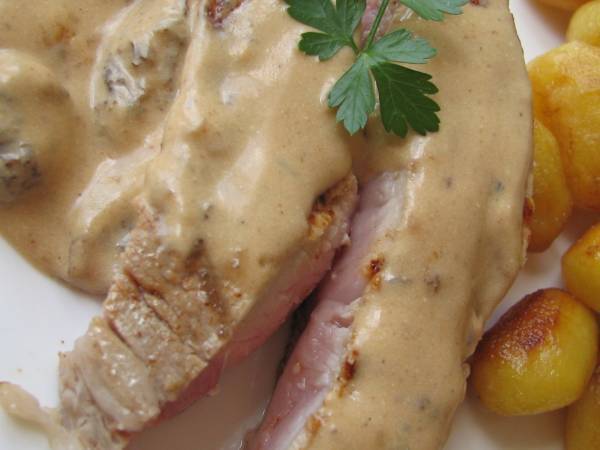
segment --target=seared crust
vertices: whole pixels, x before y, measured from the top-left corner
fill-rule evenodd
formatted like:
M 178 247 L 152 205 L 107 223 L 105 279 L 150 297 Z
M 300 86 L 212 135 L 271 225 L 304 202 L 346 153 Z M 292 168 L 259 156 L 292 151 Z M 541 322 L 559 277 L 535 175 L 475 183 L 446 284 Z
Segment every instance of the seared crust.
M 143 293 L 145 302 L 169 327 L 184 343 L 190 347 L 204 360 L 210 359 L 227 339 L 228 329 L 232 322 L 230 311 L 230 299 L 216 289 L 211 275 L 210 266 L 203 255 L 202 242 L 198 242 L 188 255 L 184 257 L 174 250 L 166 249 L 158 230 L 159 221 L 149 214 L 143 214 L 138 226 L 131 234 L 129 243 L 123 257 L 123 270 Z
M 192 381 L 206 367 L 206 363 L 199 358 L 190 347 L 184 344 L 178 337 L 154 312 L 144 301 L 144 293 L 130 278 L 120 273 L 115 279 L 104 305 L 104 315 L 113 328 L 139 358 L 145 363 L 148 368 L 161 404 L 175 400 L 180 391 Z

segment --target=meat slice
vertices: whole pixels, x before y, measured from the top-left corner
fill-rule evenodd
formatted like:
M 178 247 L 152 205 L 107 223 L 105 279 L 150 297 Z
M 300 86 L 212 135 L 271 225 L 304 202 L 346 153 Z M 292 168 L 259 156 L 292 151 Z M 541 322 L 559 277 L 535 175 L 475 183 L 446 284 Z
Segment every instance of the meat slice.
M 199 2 L 136 0 L 116 24 L 134 24 L 121 34 L 105 34 L 106 48 L 120 57 L 131 55 L 129 44 L 120 52 L 122 38 L 145 35 L 143 24 L 150 25 L 148 37 L 157 45 L 183 22 L 190 25 L 190 43 L 183 59 L 177 93 L 164 120 L 160 151 L 147 167 L 142 192 L 136 200 L 138 215 L 135 227 L 122 242 L 124 248 L 104 305 L 103 317 L 96 319 L 87 335 L 78 340 L 73 351 L 62 357 L 61 380 L 62 424 L 79 436 L 85 449 L 120 450 L 135 433 L 181 411 L 215 386 L 223 369 L 239 361 L 263 343 L 276 330 L 329 269 L 337 249 L 346 242 L 350 217 L 357 202 L 357 182 L 351 171 L 351 145 L 362 140 L 342 138 L 330 110 L 319 97 L 331 79 L 332 67 L 341 73 L 346 62 L 342 58 L 330 67 L 309 58 L 289 58 L 297 49 L 297 38 L 306 27 L 292 21 L 278 2 L 255 1 L 244 3 L 216 28 Z M 297 98 L 293 92 L 298 71 L 310 71 L 311 78 Z M 160 5 L 178 6 L 161 21 Z M 145 10 L 144 21 L 137 25 L 132 10 Z M 144 60 L 131 71 L 143 75 Z M 299 105 L 311 113 L 297 115 Z M 125 389 L 126 379 L 133 383 L 130 390 Z M 108 106 L 121 107 L 117 99 Z M 273 33 L 286 37 L 272 40 Z M 259 41 L 265 45 L 247 45 Z
M 229 305 L 218 297 L 211 283 L 210 270 L 206 268 L 201 248 L 182 259 L 176 253 L 161 250 L 161 241 L 151 218 L 142 219 L 132 234 L 123 258 L 123 270 L 116 275 L 104 305 L 104 317 L 94 319 L 87 334 L 78 340 L 73 351 L 61 358 L 61 396 L 63 424 L 79 435 L 86 448 L 105 450 L 123 448 L 130 436 L 155 422 L 178 412 L 214 387 L 224 366 L 236 363 L 263 343 L 283 322 L 329 268 L 336 250 L 347 238 L 349 218 L 354 208 L 357 182 L 350 176 L 322 196 L 307 220 L 307 244 L 273 283 L 272 287 L 248 314 L 237 317 L 229 313 Z
M 61 407 L 60 409 L 61 423 L 67 431 L 72 440 L 93 449 L 110 449 L 123 448 L 127 442 L 127 434 L 119 431 L 112 431 L 112 419 L 103 414 L 97 405 L 78 370 L 73 353 L 60 354 L 59 376 L 61 385 L 60 390 Z
M 320 287 L 316 299 L 317 305 L 304 332 L 299 339 L 279 381 L 263 422 L 251 445 L 249 450 L 278 449 L 287 449 L 318 410 L 329 392 L 338 384 L 336 389 L 343 390 L 345 381 L 352 375 L 354 362 L 347 350 L 351 335 L 351 326 L 356 306 L 369 282 L 375 282 L 377 268 L 381 262 L 376 259 L 370 260 L 370 251 L 374 241 L 385 235 L 391 225 L 401 218 L 404 202 L 403 193 L 406 183 L 406 176 L 402 173 L 385 173 L 368 184 L 362 192 L 358 210 L 352 221 L 351 247 L 346 248 Z
M 164 403 L 175 400 L 177 394 L 195 378 L 206 367 L 206 363 L 196 355 L 192 348 L 184 344 L 166 323 L 162 321 L 146 303 L 144 292 L 131 278 L 124 274 L 118 274 L 115 278 L 110 292 L 104 304 L 105 316 L 118 334 L 129 347 L 148 367 L 154 384 L 154 390 L 158 393 L 160 402 Z
M 139 359 L 133 353 L 111 330 L 105 320 L 96 317 L 91 323 L 87 333 L 77 341 L 72 353 L 75 365 L 83 381 L 90 389 L 90 393 L 94 401 L 102 411 L 111 411 L 110 419 L 114 424 L 114 429 L 121 431 L 136 431 L 142 428 L 145 423 L 157 415 L 159 410 L 159 401 L 151 381 L 149 368 Z
M 427 137 L 409 136 L 403 143 L 381 135 L 376 126 L 366 129 L 375 145 L 359 158 L 367 163 L 357 167 L 363 185 L 359 209 L 351 227 L 351 248 L 347 248 L 318 292 L 318 303 L 283 372 L 263 422 L 247 444 L 251 450 L 343 450 L 387 449 L 438 450 L 444 445 L 455 409 L 463 398 L 469 369 L 466 362 L 480 337 L 486 319 L 511 284 L 523 262 L 524 233 L 522 212 L 531 160 L 531 127 L 530 94 L 526 72 L 507 2 L 489 2 L 484 6 L 466 4 L 464 14 L 437 26 L 409 18 L 408 28 L 430 40 L 440 55 L 427 66 L 440 89 L 443 129 Z M 495 23 L 488 35 L 470 35 L 476 23 Z M 480 117 L 471 111 L 483 103 L 496 105 Z M 471 36 L 476 42 L 463 42 L 464 35 Z M 459 51 L 461 64 L 452 62 Z

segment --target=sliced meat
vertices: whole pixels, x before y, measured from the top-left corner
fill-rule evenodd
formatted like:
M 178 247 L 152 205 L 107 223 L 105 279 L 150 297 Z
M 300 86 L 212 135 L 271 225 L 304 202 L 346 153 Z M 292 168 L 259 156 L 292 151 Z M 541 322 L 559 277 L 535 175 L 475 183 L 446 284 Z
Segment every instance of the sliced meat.
M 112 288 L 104 304 L 105 315 L 117 333 L 131 349 L 146 365 L 150 371 L 150 377 L 154 384 L 154 390 L 158 393 L 160 402 L 164 403 L 175 400 L 181 389 L 185 387 L 206 367 L 206 363 L 196 355 L 192 348 L 184 344 L 166 323 L 162 321 L 146 303 L 143 290 L 130 278 L 124 274 L 120 274 L 114 277 Z
M 60 354 L 59 376 L 60 382 L 60 399 L 61 403 L 60 412 L 62 424 L 72 438 L 80 443 L 84 448 L 95 449 L 104 449 L 108 450 L 124 448 L 127 443 L 127 434 L 119 431 L 114 431 L 110 418 L 101 412 L 103 411 L 98 407 L 77 368 L 73 353 Z
M 403 213 L 406 178 L 403 173 L 385 173 L 370 182 L 362 191 L 358 210 L 352 222 L 351 244 L 336 262 L 334 267 L 320 287 L 316 299 L 317 305 L 304 332 L 299 339 L 279 381 L 261 427 L 254 438 L 249 450 L 286 449 L 302 431 L 312 415 L 318 411 L 326 396 L 336 385 L 336 379 L 340 383 L 337 389 L 343 389 L 344 379 L 350 376 L 354 366 L 351 355 L 346 361 L 354 310 L 368 284 L 378 276 L 376 272 L 379 263 L 376 258 L 371 259 L 370 251 L 374 242 L 383 237 L 390 227 L 400 219 Z
M 328 271 L 337 248 L 343 245 L 347 240 L 349 228 L 349 218 L 355 206 L 355 194 L 357 187 L 354 177 L 350 177 L 328 191 L 316 202 L 315 207 L 309 217 L 308 244 L 304 251 L 298 253 L 285 270 L 273 284 L 270 295 L 248 315 L 234 334 L 228 352 L 228 360 L 234 362 L 238 361 L 260 346 L 284 323 L 290 311 L 295 309 L 308 295 Z
M 61 382 L 63 423 L 80 435 L 85 448 L 106 450 L 121 449 L 131 435 L 180 411 L 215 387 L 224 368 L 235 363 L 264 343 L 329 269 L 337 249 L 346 242 L 350 218 L 357 201 L 357 181 L 351 173 L 351 148 L 349 140 L 343 139 L 327 106 L 320 101 L 320 94 L 331 79 L 331 69 L 309 58 L 288 59 L 304 26 L 293 23 L 278 3 L 248 2 L 230 15 L 219 30 L 199 15 L 199 2 L 190 4 L 191 41 L 183 62 L 178 92 L 166 117 L 160 151 L 147 168 L 142 195 L 136 201 L 139 213 L 135 228 L 129 233 L 104 306 L 104 314 L 66 357 Z M 296 101 L 280 102 L 288 96 L 298 70 L 311 70 L 313 80 L 304 88 L 310 92 L 297 98 L 313 113 L 298 120 Z M 131 8 L 147 4 L 151 16 L 156 5 L 170 2 L 135 1 Z M 139 29 L 133 26 L 122 35 L 113 34 L 108 41 L 115 42 Z M 247 46 L 268 37 L 271 45 Z M 129 392 L 123 385 L 128 378 L 136 383 Z M 269 39 L 274 32 L 286 37 L 282 41 Z M 286 70 L 272 70 L 286 61 Z
M 79 373 L 84 382 L 90 389 L 90 393 L 94 401 L 102 411 L 110 411 L 110 419 L 113 423 L 114 429 L 121 431 L 137 431 L 143 428 L 146 422 L 156 417 L 159 411 L 159 400 L 150 377 L 150 370 L 114 333 L 103 318 L 94 318 L 91 323 L 86 335 L 78 339 L 72 353 L 73 359 Z
M 307 219 L 307 245 L 282 272 L 251 313 L 238 319 L 228 313 L 229 305 L 216 295 L 201 247 L 183 259 L 174 252 L 161 250 L 161 240 L 152 218 L 146 217 L 133 232 L 123 257 L 123 269 L 114 279 L 104 306 L 104 318 L 94 319 L 87 334 L 78 340 L 73 351 L 61 359 L 61 396 L 63 423 L 70 429 L 79 434 L 86 448 L 107 450 L 122 448 L 130 435 L 185 408 L 215 386 L 224 367 L 235 363 L 260 346 L 283 322 L 329 268 L 335 252 L 347 236 L 349 218 L 354 208 L 357 184 L 351 175 L 326 193 L 317 201 L 313 212 Z
M 440 54 L 428 67 L 440 87 L 444 129 L 426 137 L 412 136 L 401 142 L 379 136 L 377 127 L 368 127 L 372 141 L 382 145 L 371 149 L 372 157 L 367 167 L 359 210 L 351 227 L 352 246 L 345 251 L 318 292 L 317 305 L 284 370 L 262 424 L 247 446 L 252 450 L 343 450 L 387 449 L 436 450 L 443 447 L 456 408 L 464 396 L 465 380 L 469 371 L 466 361 L 479 339 L 486 319 L 510 286 L 523 262 L 523 204 L 531 160 L 531 121 L 529 84 L 507 2 L 490 2 L 486 6 L 466 5 L 464 14 L 447 20 L 442 28 L 411 18 L 406 27 L 431 41 Z M 461 51 L 464 37 L 475 23 L 496 23 L 486 36 L 473 36 L 482 52 Z M 496 107 L 484 117 L 472 117 L 470 107 L 490 103 Z M 372 178 L 373 174 L 397 165 L 400 171 Z M 461 65 L 447 63 L 459 51 Z M 507 66 L 507 58 L 518 63 Z M 512 95 L 503 95 L 495 86 Z

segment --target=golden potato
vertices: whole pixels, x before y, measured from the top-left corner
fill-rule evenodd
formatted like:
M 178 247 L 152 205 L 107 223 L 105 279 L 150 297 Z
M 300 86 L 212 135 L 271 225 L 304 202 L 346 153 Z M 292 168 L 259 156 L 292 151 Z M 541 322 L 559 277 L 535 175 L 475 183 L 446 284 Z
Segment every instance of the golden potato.
M 575 12 L 570 21 L 567 32 L 567 39 L 570 41 L 582 41 L 595 46 L 600 46 L 600 0 L 595 0 L 584 4 Z
M 586 232 L 565 254 L 562 259 L 562 272 L 567 288 L 573 295 L 593 309 L 600 312 L 600 224 L 597 224 Z
M 561 231 L 570 215 L 572 210 L 572 200 L 563 170 L 558 143 L 550 131 L 540 121 L 534 120 L 534 144 L 533 193 L 534 211 L 528 222 L 531 233 L 529 244 L 529 251 L 542 251 L 548 248 Z
M 572 11 L 576 9 L 588 0 L 539 0 L 539 2 L 546 5 L 568 11 Z
M 565 438 L 566 450 L 595 450 L 600 449 L 600 367 L 598 367 L 585 392 L 579 400 L 569 407 L 567 414 L 565 433 Z
M 532 84 L 536 117 L 544 123 L 558 140 L 567 181 L 576 206 L 600 212 L 600 48 L 576 41 L 563 45 L 532 61 L 529 65 L 529 73 Z
M 508 311 L 491 330 L 486 333 L 473 358 L 471 382 L 484 405 L 491 410 L 503 415 L 519 415 L 534 414 L 557 409 L 572 403 L 580 397 L 596 366 L 598 346 L 598 324 L 593 313 L 567 293 L 557 288 L 538 291 L 526 297 Z

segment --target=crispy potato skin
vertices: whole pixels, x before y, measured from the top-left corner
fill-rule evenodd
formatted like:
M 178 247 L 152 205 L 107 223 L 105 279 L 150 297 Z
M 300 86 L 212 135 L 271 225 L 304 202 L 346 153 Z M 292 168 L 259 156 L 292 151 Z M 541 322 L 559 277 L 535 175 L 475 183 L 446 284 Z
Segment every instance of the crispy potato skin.
M 558 143 L 550 131 L 540 122 L 540 121 L 534 120 L 534 148 L 533 193 L 534 211 L 529 222 L 529 227 L 531 232 L 528 250 L 533 251 L 542 251 L 546 250 L 562 230 L 571 213 L 573 205 L 571 196 L 564 173 Z
M 539 0 L 540 3 L 553 7 L 567 11 L 572 11 L 576 9 L 588 0 Z
M 596 371 L 585 392 L 579 400 L 569 407 L 567 414 L 565 433 L 565 438 L 566 450 L 591 450 L 600 449 L 600 365 Z
M 596 46 L 600 46 L 600 0 L 595 0 L 586 3 L 576 10 L 570 21 L 567 32 L 567 39 L 570 41 L 581 41 Z
M 565 254 L 562 259 L 562 272 L 567 288 L 573 295 L 596 311 L 600 313 L 600 222 L 588 230 Z
M 512 307 L 484 337 L 473 358 L 471 382 L 482 402 L 489 409 L 503 415 L 525 415 L 554 410 L 570 404 L 579 398 L 592 374 L 597 361 L 598 343 L 598 324 L 593 313 L 567 293 L 558 289 L 546 289 L 531 294 Z
M 532 83 L 535 115 L 553 134 L 558 140 L 566 176 L 575 204 L 579 207 L 600 212 L 600 48 L 578 41 L 563 45 L 533 60 L 529 65 L 529 74 Z

